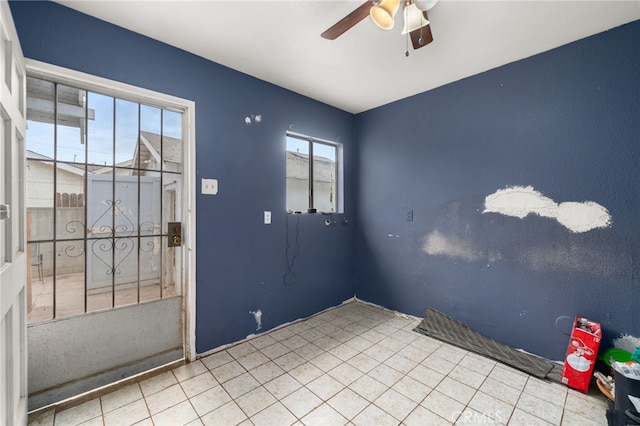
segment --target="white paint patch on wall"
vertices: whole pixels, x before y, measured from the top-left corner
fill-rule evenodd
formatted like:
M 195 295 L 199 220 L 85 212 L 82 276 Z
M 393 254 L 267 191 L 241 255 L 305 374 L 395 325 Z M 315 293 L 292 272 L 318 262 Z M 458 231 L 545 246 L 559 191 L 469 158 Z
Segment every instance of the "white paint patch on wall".
M 565 202 L 559 204 L 556 218 L 561 224 L 574 232 L 579 233 L 586 232 L 592 229 L 599 228 L 605 228 L 611 226 L 611 217 L 606 208 L 597 203 L 591 201 L 581 202 Z
M 530 214 L 536 214 L 540 216 L 555 219 L 562 225 L 574 233 L 582 233 L 597 228 L 605 228 L 611 226 L 611 216 L 606 208 L 592 201 L 558 203 L 536 190 L 531 186 L 516 186 L 498 190 L 485 198 L 485 208 L 483 213 L 497 213 L 522 219 Z
M 453 237 L 449 237 L 436 230 L 435 230 L 426 236 L 422 251 L 430 255 L 442 255 L 460 259 L 471 262 L 480 259 L 482 255 L 482 251 L 475 248 L 473 246 L 469 241 Z
M 262 327 L 261 328 L 261 323 L 262 313 L 260 309 L 259 309 L 255 311 L 249 311 L 249 314 L 253 315 L 257 326 L 256 331 L 259 331 Z

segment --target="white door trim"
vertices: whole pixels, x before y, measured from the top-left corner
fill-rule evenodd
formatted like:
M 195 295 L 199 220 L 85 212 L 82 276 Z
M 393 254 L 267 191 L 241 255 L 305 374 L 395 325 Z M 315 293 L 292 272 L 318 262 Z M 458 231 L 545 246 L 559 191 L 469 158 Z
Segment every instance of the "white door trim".
M 184 286 L 184 342 L 185 358 L 190 361 L 194 361 L 196 356 L 195 341 L 195 314 L 196 304 L 195 295 L 196 289 L 195 276 L 196 243 L 195 196 L 195 102 L 193 101 L 115 81 L 31 59 L 26 59 L 27 76 L 40 77 L 47 79 L 52 79 L 62 84 L 75 85 L 81 84 L 84 89 L 97 91 L 104 94 L 164 108 L 182 111 L 185 118 L 183 128 L 184 149 L 183 154 L 183 164 L 184 196 L 182 201 L 184 216 L 183 236 Z

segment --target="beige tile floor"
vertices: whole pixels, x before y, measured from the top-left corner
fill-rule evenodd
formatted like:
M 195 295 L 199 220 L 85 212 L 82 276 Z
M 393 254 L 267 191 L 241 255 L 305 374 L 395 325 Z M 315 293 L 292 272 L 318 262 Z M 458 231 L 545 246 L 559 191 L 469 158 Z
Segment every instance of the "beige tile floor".
M 411 331 L 420 320 L 399 316 L 381 308 L 358 302 L 350 302 L 229 347 L 184 365 L 59 412 L 52 408 L 29 416 L 29 423 L 35 425 L 301 425 L 404 425 L 411 426 L 489 424 L 520 425 L 605 425 L 606 404 L 601 394 L 586 395 L 557 384 L 540 380 L 501 364 Z

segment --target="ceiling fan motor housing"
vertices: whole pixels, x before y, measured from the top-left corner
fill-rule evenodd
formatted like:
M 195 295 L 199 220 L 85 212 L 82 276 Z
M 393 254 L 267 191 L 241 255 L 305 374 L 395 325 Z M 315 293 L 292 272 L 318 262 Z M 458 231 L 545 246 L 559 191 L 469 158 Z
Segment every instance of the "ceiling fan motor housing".
M 438 0 L 414 0 L 414 3 L 419 10 L 423 11 L 427 11 L 434 7 Z

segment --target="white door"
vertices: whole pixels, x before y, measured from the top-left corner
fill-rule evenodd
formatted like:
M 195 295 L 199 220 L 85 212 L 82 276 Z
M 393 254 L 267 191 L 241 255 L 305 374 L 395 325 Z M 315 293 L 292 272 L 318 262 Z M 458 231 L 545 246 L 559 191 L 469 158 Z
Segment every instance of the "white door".
M 0 180 L 0 424 L 14 425 L 25 424 L 27 419 L 26 322 L 26 267 L 24 209 L 24 136 L 26 131 L 25 108 L 25 65 L 8 4 L 5 0 L 0 2 L 0 106 L 0 131 L 2 142 L 0 149 Z

